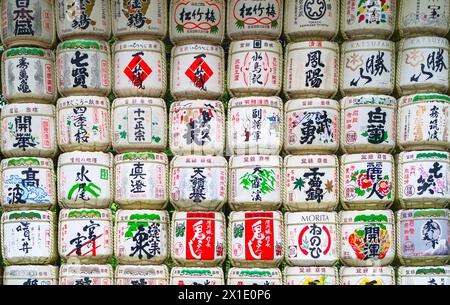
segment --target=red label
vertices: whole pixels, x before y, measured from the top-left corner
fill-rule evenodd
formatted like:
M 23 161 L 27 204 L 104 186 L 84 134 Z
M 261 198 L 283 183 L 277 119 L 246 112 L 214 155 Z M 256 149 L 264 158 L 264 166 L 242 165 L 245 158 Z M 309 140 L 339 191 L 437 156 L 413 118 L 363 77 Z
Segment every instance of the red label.
M 184 29 L 189 30 L 195 30 L 197 29 L 205 32 L 209 31 L 212 35 L 218 31 L 217 28 L 221 21 L 221 9 L 218 4 L 208 1 L 183 1 L 176 5 L 173 16 L 174 20 L 177 25 L 177 30 L 184 33 Z
M 185 73 L 188 77 L 194 84 L 197 88 L 204 89 L 204 86 L 206 83 L 214 73 L 204 59 L 206 56 L 205 54 L 201 54 L 197 56 L 196 55 L 194 61 L 191 65 L 186 71 Z
M 245 246 L 246 252 L 245 256 L 246 260 L 272 260 L 274 257 L 274 237 L 273 214 L 272 212 L 259 212 L 255 213 L 251 212 L 252 213 L 246 213 L 245 218 Z M 272 219 L 265 219 L 270 218 Z
M 42 147 L 45 148 L 50 148 L 50 139 L 49 120 L 47 119 L 42 119 L 41 122 L 42 137 L 43 137 L 42 143 Z
M 108 76 L 108 64 L 106 60 L 102 60 L 101 62 L 102 72 L 102 85 L 106 87 L 109 85 Z
M 132 59 L 123 72 L 124 72 L 133 84 L 134 86 L 139 88 L 143 88 L 143 83 L 148 76 L 152 73 L 152 69 L 150 67 L 144 60 L 140 55 L 144 54 L 143 53 L 139 54 L 139 53 L 135 54 L 134 54 Z
M 47 64 L 45 66 L 46 84 L 46 93 L 49 94 L 53 94 L 53 77 L 52 79 L 53 74 L 53 70 L 51 65 Z
M 187 213 L 186 244 L 186 258 L 189 260 L 214 260 L 215 236 L 215 214 L 210 212 L 208 213 L 198 212 L 196 213 Z

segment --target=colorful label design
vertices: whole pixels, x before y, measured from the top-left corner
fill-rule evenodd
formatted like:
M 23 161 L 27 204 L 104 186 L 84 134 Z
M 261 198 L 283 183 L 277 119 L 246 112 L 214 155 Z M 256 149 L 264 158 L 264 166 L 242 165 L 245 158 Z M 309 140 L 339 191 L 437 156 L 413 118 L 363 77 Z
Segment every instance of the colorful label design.
M 56 6 L 58 7 L 57 14 L 59 18 L 59 30 L 61 34 L 68 34 L 74 31 L 81 31 L 82 33 L 107 34 L 108 25 L 110 14 L 108 0 L 63 0 Z
M 280 16 L 282 13 L 283 8 L 280 0 L 268 0 L 258 1 L 239 0 L 231 2 L 232 16 L 237 29 L 241 30 L 245 28 L 249 29 L 258 28 L 262 28 L 261 27 L 274 29 L 279 27 L 280 20 Z
M 114 0 L 114 6 L 113 16 L 114 20 L 113 25 L 115 25 L 115 32 L 122 35 L 139 32 L 143 32 L 147 34 L 155 34 L 161 37 L 164 36 L 166 28 L 167 16 L 166 0 Z
M 220 5 L 214 1 L 197 1 L 178 1 L 173 10 L 173 19 L 176 25 L 176 29 L 178 33 L 198 33 L 215 34 L 219 33 L 219 26 L 221 26 L 222 18 L 222 9 Z
M 252 201 L 262 201 L 262 196 L 268 193 L 274 192 L 276 185 L 276 174 L 274 169 L 264 169 L 260 167 L 255 167 L 251 172 L 247 172 L 240 177 L 239 184 L 243 189 L 251 192 Z
M 336 136 L 337 126 L 337 112 L 326 110 L 306 110 L 293 113 L 289 118 L 290 131 L 288 140 L 291 145 L 297 144 L 308 145 L 328 145 L 336 142 L 337 134 Z
M 143 0 L 126 0 L 121 2 L 123 3 L 121 4 L 118 0 L 116 5 L 123 5 L 121 11 L 127 20 L 127 26 L 131 28 L 135 28 L 139 29 L 143 27 L 144 25 L 148 25 L 152 23 L 152 19 L 147 17 L 147 12 L 151 2 L 157 2 L 159 1 Z
M 388 14 L 390 6 L 389 1 L 383 0 L 360 0 L 362 1 L 357 1 L 358 3 L 356 7 L 356 15 L 358 18 L 358 23 L 373 24 L 379 24 L 386 23 L 388 19 Z

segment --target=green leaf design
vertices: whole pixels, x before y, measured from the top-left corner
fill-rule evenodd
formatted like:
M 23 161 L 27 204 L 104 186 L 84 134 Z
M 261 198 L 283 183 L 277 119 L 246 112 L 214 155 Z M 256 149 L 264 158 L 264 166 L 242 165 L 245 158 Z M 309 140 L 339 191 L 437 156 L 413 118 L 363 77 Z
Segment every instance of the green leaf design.
M 278 21 L 277 20 L 273 20 L 271 23 L 271 28 L 276 28 L 278 25 Z
M 126 139 L 127 135 L 127 132 L 126 131 L 122 131 L 118 134 L 120 134 L 120 138 L 122 139 Z
M 181 25 L 177 25 L 176 28 L 177 32 L 182 33 L 184 32 L 184 27 Z
M 301 191 L 305 184 L 305 181 L 301 178 L 299 178 L 295 180 L 294 185 L 294 190 L 298 188 L 299 190 L 300 191 Z
M 360 134 L 364 137 L 368 137 L 368 132 L 366 131 Z
M 384 131 L 383 138 L 384 142 L 388 142 L 388 132 L 386 131 Z
M 157 143 L 158 143 L 162 140 L 160 139 L 162 138 L 153 136 L 152 138 L 154 142 L 155 141 Z
M 213 26 L 212 28 L 211 26 L 210 32 L 211 34 L 215 34 L 218 33 L 219 30 L 217 26 Z
M 358 196 L 363 196 L 365 195 L 365 191 L 359 188 L 356 188 L 355 191 Z
M 389 180 L 389 176 L 387 175 L 386 174 L 383 178 L 383 180 Z
M 185 227 L 184 223 L 177 223 L 176 226 L 176 237 L 184 237 L 185 233 Z
M 247 172 L 240 179 L 240 183 L 245 190 L 251 190 L 254 186 L 254 181 L 258 179 L 260 182 L 260 186 L 259 191 L 260 189 L 261 194 L 265 194 L 271 192 L 275 190 L 275 184 L 276 182 L 275 177 L 275 173 L 273 169 L 267 170 L 269 169 L 261 169 L 255 168 L 253 173 L 251 174 Z
M 238 29 L 243 29 L 245 25 L 243 21 L 239 20 L 237 20 L 235 24 Z
M 237 224 L 239 225 L 234 225 L 233 230 L 233 234 L 234 238 L 241 238 L 243 237 L 243 233 L 244 229 L 242 224 Z

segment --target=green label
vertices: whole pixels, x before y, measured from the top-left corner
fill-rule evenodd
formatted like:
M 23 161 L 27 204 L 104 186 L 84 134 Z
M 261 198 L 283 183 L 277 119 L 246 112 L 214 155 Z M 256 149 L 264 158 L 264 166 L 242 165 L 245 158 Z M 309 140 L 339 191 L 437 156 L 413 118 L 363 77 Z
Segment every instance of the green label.
M 109 170 L 107 169 L 102 168 L 100 171 L 100 178 L 104 180 L 108 180 L 109 174 Z
M 90 48 L 99 50 L 100 48 L 100 46 L 98 42 L 92 41 L 83 41 L 77 40 L 79 41 L 71 41 L 62 43 L 61 49 L 73 49 L 82 47 L 83 48 L 90 49 L 92 49 Z
M 7 51 L 6 54 L 7 56 L 26 55 L 31 55 L 44 56 L 44 52 L 42 49 L 32 48 L 15 48 L 17 49 L 12 49 Z
M 436 94 L 418 94 L 420 95 L 415 95 L 413 98 L 413 102 L 427 101 L 432 100 L 444 100 L 450 102 L 450 97 L 446 95 Z
M 7 166 L 20 166 L 27 165 L 27 166 L 31 165 L 35 165 L 39 166 L 40 164 L 39 160 L 35 158 L 16 158 L 8 160 Z
M 31 219 L 42 219 L 41 214 L 34 212 L 14 212 L 9 215 L 9 219 L 24 219 L 22 218 Z
M 90 217 L 101 217 L 101 213 L 99 211 L 93 210 L 80 210 L 76 211 L 73 211 L 69 212 L 68 217 L 71 218 Z
M 444 153 L 432 152 L 428 152 L 430 153 L 418 153 L 416 156 L 416 158 L 421 159 L 435 158 L 448 159 L 448 155 Z
M 134 234 L 133 233 L 137 231 L 139 226 L 143 226 L 147 228 L 149 221 L 159 220 L 157 221 L 161 220 L 161 219 L 160 215 L 156 214 L 148 214 L 144 213 L 146 214 L 133 214 L 130 216 L 130 220 L 144 220 L 142 221 L 129 221 L 127 225 L 128 225 L 128 229 L 126 233 L 125 232 L 125 237 L 129 237 L 130 238 L 134 236 Z

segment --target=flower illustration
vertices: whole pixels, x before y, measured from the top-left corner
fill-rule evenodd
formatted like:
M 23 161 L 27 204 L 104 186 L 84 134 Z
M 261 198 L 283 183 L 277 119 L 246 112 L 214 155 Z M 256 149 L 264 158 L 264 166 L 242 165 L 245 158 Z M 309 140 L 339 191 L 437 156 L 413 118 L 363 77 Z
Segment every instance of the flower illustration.
M 382 181 L 378 182 L 378 192 L 384 196 L 382 197 L 387 196 L 387 195 L 390 191 L 390 188 L 389 181 L 385 180 L 380 180 Z
M 357 184 L 362 188 L 360 189 L 365 189 L 369 188 L 373 185 L 373 181 L 367 177 L 367 176 L 364 172 L 363 174 L 359 174 L 357 178 Z

